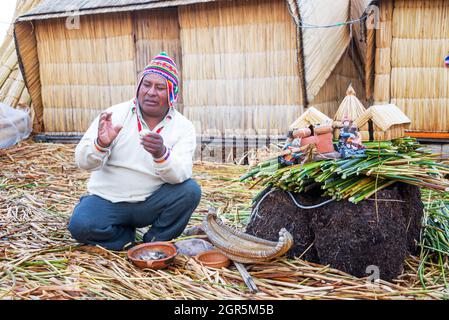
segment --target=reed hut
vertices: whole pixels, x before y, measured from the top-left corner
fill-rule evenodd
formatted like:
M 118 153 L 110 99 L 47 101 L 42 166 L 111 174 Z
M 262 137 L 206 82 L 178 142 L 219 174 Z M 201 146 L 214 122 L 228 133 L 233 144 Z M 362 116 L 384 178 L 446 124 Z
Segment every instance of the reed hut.
M 444 64 L 445 57 L 449 55 L 449 0 L 383 0 L 379 2 L 379 24 L 377 29 L 370 29 L 366 31 L 371 35 L 366 37 L 366 53 L 374 58 L 366 60 L 366 87 L 367 99 L 373 100 L 375 104 L 393 104 L 397 106 L 412 120 L 407 135 L 423 138 L 449 138 L 449 71 Z
M 27 89 L 21 72 L 20 72 L 13 35 L 14 27 L 11 25 L 0 47 L 0 102 L 12 107 L 18 107 L 27 108 L 31 107 L 31 99 Z M 38 5 L 42 0 L 17 0 L 14 17 L 18 17 Z
M 366 110 L 362 103 L 356 96 L 356 94 L 352 86 L 349 86 L 347 90 L 346 95 L 339 107 L 333 119 L 333 127 L 335 128 L 334 133 L 334 138 L 338 140 L 340 133 L 340 128 L 342 127 L 345 120 L 354 121 L 364 114 Z
M 163 1 L 111 0 L 87 2 L 82 0 L 43 1 L 41 5 L 19 17 L 15 24 L 15 37 L 20 66 L 35 109 L 36 116 L 35 131 L 50 133 L 83 133 L 97 114 L 109 106 L 133 98 L 137 75 L 149 61 L 150 57 L 164 50 L 175 58 L 180 67 L 182 88 L 178 109 L 194 122 L 198 131 L 203 133 L 213 130 L 219 134 L 224 133 L 266 135 L 286 134 L 289 124 L 309 106 L 313 106 L 330 116 L 335 113 L 347 87 L 351 82 L 358 93 L 363 91 L 363 76 L 360 59 L 351 53 L 349 26 L 313 29 L 301 28 L 303 22 L 322 25 L 349 20 L 350 0 L 335 1 L 253 0 L 236 1 L 190 0 Z
M 359 118 L 366 110 L 362 103 L 357 97 L 355 92 L 352 86 L 349 86 L 346 92 L 346 96 L 343 100 L 338 109 L 334 117 L 334 121 L 340 125 L 343 121 L 347 119 L 353 121 Z
M 367 109 L 358 119 L 354 121 L 354 125 L 358 127 L 364 141 L 384 141 L 391 140 L 403 137 L 406 135 L 406 131 L 410 125 L 410 119 L 396 106 L 392 104 L 387 105 L 374 105 Z

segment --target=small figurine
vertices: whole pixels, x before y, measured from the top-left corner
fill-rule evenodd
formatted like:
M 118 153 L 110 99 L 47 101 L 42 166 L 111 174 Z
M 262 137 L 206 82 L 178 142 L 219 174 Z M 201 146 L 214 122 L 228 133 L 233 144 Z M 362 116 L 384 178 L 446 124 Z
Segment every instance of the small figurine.
M 294 136 L 294 132 L 293 131 L 289 131 L 289 134 L 288 132 L 286 143 L 283 149 L 284 150 L 296 148 L 298 148 L 300 147 L 301 139 Z
M 333 141 L 333 130 L 332 126 L 328 125 L 318 126 L 320 125 L 314 127 L 314 133 L 317 139 L 316 145 L 317 149 L 317 152 L 321 154 L 326 154 L 335 152 Z
M 345 116 L 342 123 L 342 126 L 340 130 L 342 132 L 350 133 L 349 132 L 352 125 L 353 121 L 351 120 L 346 116 Z
M 279 157 L 278 159 L 281 164 L 285 166 L 289 166 L 300 163 L 299 162 L 299 160 L 302 154 L 300 153 L 290 153 Z M 301 138 L 298 138 L 294 136 L 294 132 L 290 130 L 287 136 L 287 140 L 285 145 L 282 150 L 290 150 L 299 148 L 301 143 Z
M 364 148 L 364 146 L 362 144 L 362 134 L 359 132 L 357 127 L 356 126 L 352 126 L 350 129 L 350 133 L 354 135 L 354 137 L 352 140 L 352 144 L 362 148 Z
M 360 132 L 359 132 L 357 127 L 352 125 L 352 121 L 348 120 L 344 120 L 342 129 L 340 130 L 340 134 L 338 148 L 342 158 L 353 156 L 360 156 L 365 154 L 365 148 L 362 144 L 362 137 Z

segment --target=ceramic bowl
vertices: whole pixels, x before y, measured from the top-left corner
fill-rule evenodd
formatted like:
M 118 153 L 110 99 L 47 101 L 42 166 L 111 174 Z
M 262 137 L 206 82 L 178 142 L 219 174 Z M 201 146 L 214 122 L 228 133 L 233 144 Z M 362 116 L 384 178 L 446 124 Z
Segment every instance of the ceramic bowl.
M 195 260 L 201 264 L 208 267 L 217 268 L 228 267 L 230 264 L 231 260 L 228 258 L 218 250 L 211 250 L 199 254 L 195 256 Z
M 130 249 L 127 253 L 128 258 L 138 267 L 142 269 L 147 269 L 145 268 L 154 269 L 161 269 L 165 268 L 172 263 L 177 253 L 176 247 L 172 243 L 168 242 L 155 242 L 151 243 L 147 243 L 141 244 Z M 162 259 L 154 260 L 143 260 L 138 258 L 147 251 L 159 251 L 164 253 L 167 257 Z

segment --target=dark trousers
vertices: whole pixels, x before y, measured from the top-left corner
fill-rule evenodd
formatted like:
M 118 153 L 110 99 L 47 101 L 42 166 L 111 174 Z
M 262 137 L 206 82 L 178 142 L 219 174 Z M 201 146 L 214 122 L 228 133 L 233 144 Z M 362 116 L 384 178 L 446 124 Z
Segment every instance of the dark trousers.
M 125 245 L 135 242 L 135 236 L 136 228 L 151 226 L 150 230 L 144 235 L 144 242 L 163 241 L 169 241 L 179 236 L 184 230 L 193 212 L 199 204 L 201 196 L 201 188 L 194 180 L 190 179 L 180 184 L 164 184 L 143 202 L 135 203 L 124 202 L 114 203 L 95 195 L 82 196 L 80 202 L 75 208 L 68 227 L 74 239 L 82 243 L 93 245 L 98 245 L 111 250 L 123 250 Z

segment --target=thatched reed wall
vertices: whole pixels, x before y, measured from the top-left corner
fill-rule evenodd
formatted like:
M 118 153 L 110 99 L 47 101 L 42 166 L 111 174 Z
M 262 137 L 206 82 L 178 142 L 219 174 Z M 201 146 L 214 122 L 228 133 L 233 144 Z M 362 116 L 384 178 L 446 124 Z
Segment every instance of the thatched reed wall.
M 325 29 L 299 29 L 301 19 L 313 24 L 327 24 L 347 20 L 349 16 L 349 0 L 340 1 L 300 2 L 289 0 L 211 1 L 207 0 L 161 1 L 123 0 L 120 5 L 113 1 L 106 1 L 104 5 L 81 0 L 54 2 L 47 0 L 39 7 L 18 19 L 15 33 L 25 77 L 37 115 L 36 131 L 55 132 L 84 132 L 97 113 L 111 105 L 134 97 L 137 76 L 152 56 L 164 50 L 176 59 L 181 73 L 181 93 L 178 106 L 197 126 L 198 132 L 213 131 L 217 133 L 271 135 L 285 134 L 289 124 L 303 112 L 305 107 L 314 103 L 332 118 L 350 82 L 358 92 L 361 86 L 360 76 L 356 76 L 353 64 L 347 56 L 347 47 L 350 40 L 348 27 Z M 64 3 L 80 5 L 80 30 L 64 29 L 65 18 L 70 17 L 70 12 L 64 12 Z
M 42 103 L 41 86 L 39 72 L 40 68 L 38 58 L 36 37 L 29 37 L 33 32 L 34 25 L 26 23 L 28 24 L 21 24 L 15 28 L 14 33 L 15 41 L 17 37 L 24 37 L 28 40 L 20 43 L 20 45 L 16 40 L 16 48 L 22 53 L 19 62 L 22 66 L 20 68 L 24 77 L 25 83 L 31 99 L 32 105 L 32 110 L 34 114 L 33 125 L 33 130 L 39 132 L 43 130 L 43 110 Z M 29 71 L 29 74 L 24 73 L 23 69 Z
M 392 103 L 398 106 L 412 121 L 409 131 L 444 132 L 449 132 L 449 71 L 444 67 L 443 59 L 449 52 L 449 0 L 421 0 L 417 1 L 397 0 L 395 1 L 381 1 L 381 29 L 377 31 L 376 44 L 375 85 L 374 96 L 376 103 Z
M 31 107 L 31 98 L 25 84 L 22 74 L 19 69 L 18 61 L 13 34 L 13 25 L 11 25 L 0 47 L 0 102 L 13 107 Z M 18 0 L 16 6 L 14 17 L 16 17 L 33 8 L 41 2 L 41 0 Z
M 393 20 L 392 69 L 391 74 L 392 82 L 391 93 L 392 102 L 398 105 L 412 120 L 411 131 L 430 131 L 434 132 L 449 131 L 449 70 L 443 66 L 443 58 L 449 54 L 449 0 L 437 0 L 435 1 L 420 1 L 412 2 L 396 1 Z
M 177 8 L 160 9 L 139 11 L 133 13 L 133 17 L 136 42 L 136 59 L 137 77 L 151 59 L 162 51 L 166 52 L 176 61 L 181 79 L 182 79 L 182 53 L 180 39 L 180 34 L 178 18 L 178 12 Z M 183 90 L 183 83 L 181 80 L 180 89 L 180 93 L 177 104 L 177 107 L 180 112 L 183 112 L 183 100 L 182 96 Z
M 374 67 L 375 63 L 375 37 L 376 33 L 375 29 L 371 28 L 366 31 L 366 39 L 367 43 L 366 47 L 365 66 L 365 95 L 367 100 L 370 101 L 373 99 L 373 96 L 375 77 Z
M 184 94 L 185 114 L 204 131 L 208 129 L 217 129 L 221 131 L 244 131 L 259 134 L 282 134 L 288 129 L 288 125 L 303 111 L 296 47 L 296 30 L 285 1 L 279 0 L 259 0 L 255 1 L 226 1 L 179 7 L 179 17 L 181 32 L 181 44 L 183 52 Z
M 351 0 L 351 19 L 354 20 L 360 19 L 364 14 L 368 15 L 363 24 L 357 23 L 353 25 L 353 31 L 355 39 L 355 45 L 363 66 L 365 94 L 364 94 L 368 104 L 371 104 L 374 90 L 374 80 L 375 52 L 376 28 L 377 26 L 379 9 L 376 2 L 372 0 Z
M 383 1 L 380 5 L 380 17 L 379 28 L 376 33 L 375 67 L 374 98 L 374 104 L 378 105 L 382 104 L 386 104 L 390 102 L 391 95 L 390 94 L 391 81 L 390 77 L 391 69 L 391 56 L 392 34 L 393 1 Z
M 175 57 L 176 61 L 182 61 L 179 40 L 179 27 L 175 9 L 161 9 L 152 11 L 109 13 L 105 15 L 93 15 L 81 16 L 78 29 L 66 29 L 66 18 L 35 21 L 33 24 L 25 22 L 16 25 L 16 36 L 19 40 L 23 65 L 27 78 L 28 85 L 31 89 L 38 122 L 34 127 L 35 131 L 76 133 L 82 133 L 87 129 L 93 119 L 103 110 L 109 106 L 131 99 L 135 94 L 138 75 L 154 55 L 164 50 Z M 180 100 L 182 106 L 182 96 Z
M 68 30 L 63 19 L 38 21 L 35 26 L 41 79 L 45 129 L 48 132 L 74 132 L 87 129 L 92 120 L 106 107 L 125 101 L 134 95 L 136 81 L 135 70 L 135 54 L 132 33 L 133 27 L 130 13 L 119 13 L 107 15 L 83 17 L 79 29 Z

